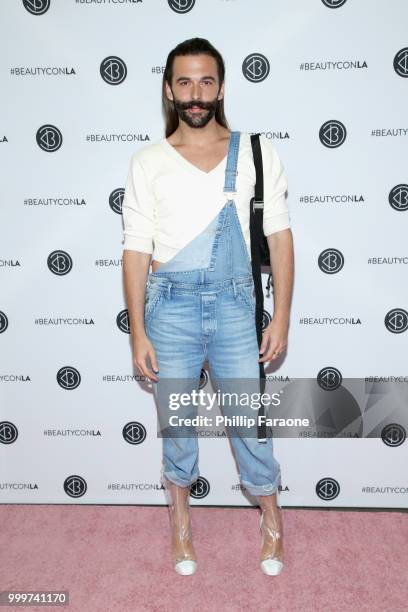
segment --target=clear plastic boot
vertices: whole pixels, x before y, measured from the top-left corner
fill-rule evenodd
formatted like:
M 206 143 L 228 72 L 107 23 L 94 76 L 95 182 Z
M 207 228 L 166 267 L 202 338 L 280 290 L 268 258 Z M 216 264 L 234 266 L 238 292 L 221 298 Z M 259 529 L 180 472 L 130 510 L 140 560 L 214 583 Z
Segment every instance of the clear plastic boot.
M 262 545 L 260 561 L 262 571 L 268 575 L 278 575 L 282 571 L 283 565 L 283 523 L 281 514 L 281 510 L 277 503 L 277 492 L 272 495 L 258 496 L 259 504 L 261 511 L 260 528 L 262 536 Z
M 171 550 L 176 572 L 182 575 L 191 575 L 197 570 L 197 563 L 196 556 L 192 540 L 192 535 L 189 509 L 190 487 L 181 487 L 162 476 L 161 480 L 165 489 L 165 493 L 169 511 L 171 530 Z

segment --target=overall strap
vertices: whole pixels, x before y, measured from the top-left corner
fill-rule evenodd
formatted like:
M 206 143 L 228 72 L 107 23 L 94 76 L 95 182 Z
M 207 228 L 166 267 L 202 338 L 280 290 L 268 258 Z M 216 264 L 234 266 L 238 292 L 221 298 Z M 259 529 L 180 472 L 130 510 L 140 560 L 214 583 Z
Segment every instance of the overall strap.
M 230 140 L 226 167 L 225 174 L 224 189 L 224 193 L 227 194 L 236 193 L 236 182 L 238 155 L 239 151 L 240 135 L 240 131 L 232 131 L 230 135 Z

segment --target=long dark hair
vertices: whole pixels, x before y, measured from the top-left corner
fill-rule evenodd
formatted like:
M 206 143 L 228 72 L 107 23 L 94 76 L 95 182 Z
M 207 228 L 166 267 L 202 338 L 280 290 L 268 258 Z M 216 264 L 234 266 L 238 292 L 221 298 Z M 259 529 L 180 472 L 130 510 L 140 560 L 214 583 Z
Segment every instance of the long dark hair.
M 173 69 L 174 57 L 179 56 L 205 54 L 212 56 L 216 61 L 218 70 L 219 84 L 220 88 L 224 81 L 225 75 L 225 66 L 224 61 L 221 55 L 215 47 L 206 39 L 196 37 L 184 41 L 178 44 L 168 55 L 163 77 L 162 88 L 162 103 L 165 121 L 165 134 L 166 138 L 172 134 L 177 128 L 179 124 L 179 118 L 172 101 L 168 99 L 166 95 L 165 84 L 166 80 L 171 87 L 173 75 Z M 230 129 L 224 113 L 224 99 L 219 100 L 215 114 L 215 120 L 225 128 Z

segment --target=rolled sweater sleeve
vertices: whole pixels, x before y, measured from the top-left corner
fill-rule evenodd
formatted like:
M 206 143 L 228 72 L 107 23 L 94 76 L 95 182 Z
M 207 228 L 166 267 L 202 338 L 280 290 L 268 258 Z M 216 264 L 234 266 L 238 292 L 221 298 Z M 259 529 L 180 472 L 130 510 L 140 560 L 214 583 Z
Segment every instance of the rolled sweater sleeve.
M 131 158 L 130 164 L 127 177 L 122 205 L 122 213 L 124 229 L 123 234 L 123 250 L 133 250 L 148 253 L 153 253 L 153 238 L 154 228 L 153 205 L 153 198 L 142 166 L 134 153 Z
M 262 134 L 260 138 L 263 162 L 264 182 L 264 200 L 263 223 L 263 228 L 265 236 L 290 227 L 290 222 L 289 211 L 285 195 L 287 190 L 288 183 L 286 173 L 275 147 L 272 142 L 266 139 Z

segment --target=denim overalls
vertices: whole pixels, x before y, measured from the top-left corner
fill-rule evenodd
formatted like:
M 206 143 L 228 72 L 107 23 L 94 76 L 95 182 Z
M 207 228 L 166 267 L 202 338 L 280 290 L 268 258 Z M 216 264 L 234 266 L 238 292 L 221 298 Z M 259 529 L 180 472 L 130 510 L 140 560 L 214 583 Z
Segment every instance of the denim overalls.
M 254 286 L 250 259 L 234 201 L 231 197 L 235 192 L 236 171 L 239 151 L 240 131 L 231 132 L 225 175 L 224 192 L 228 199 L 218 214 L 206 228 L 168 261 L 160 265 L 157 271 L 149 274 L 146 288 L 145 321 L 146 333 L 155 349 L 159 370 L 158 379 L 182 379 L 199 382 L 203 362 L 208 360 L 211 377 L 225 385 L 225 381 L 233 379 L 250 379 L 259 382 L 259 348 L 256 335 Z M 274 457 L 272 437 L 268 437 L 266 443 L 259 444 L 256 435 L 246 438 L 244 434 L 230 437 L 240 471 L 240 481 L 252 495 L 268 495 L 276 492 L 281 481 L 280 465 Z M 188 486 L 199 477 L 197 436 L 184 437 L 163 437 L 163 456 L 162 475 L 180 486 Z M 156 388 L 158 383 L 153 382 L 156 401 L 160 401 Z

